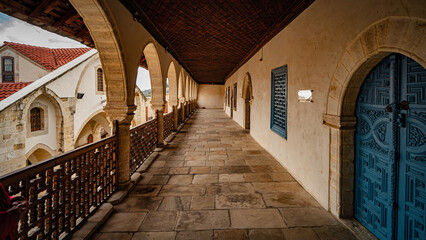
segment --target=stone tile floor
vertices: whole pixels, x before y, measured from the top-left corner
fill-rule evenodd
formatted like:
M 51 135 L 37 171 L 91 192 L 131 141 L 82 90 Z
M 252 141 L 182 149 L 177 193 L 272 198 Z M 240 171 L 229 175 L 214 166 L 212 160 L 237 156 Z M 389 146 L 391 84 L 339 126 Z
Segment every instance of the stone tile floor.
M 329 240 L 356 239 L 353 234 L 328 212 L 323 209 L 293 178 L 277 161 L 253 140 L 249 134 L 220 110 L 199 109 L 186 124 L 182 130 L 163 151 L 140 182 L 121 204 L 114 206 L 114 212 L 108 220 L 95 236 L 95 240 L 112 239 L 122 240 L 153 239 L 246 239 Z

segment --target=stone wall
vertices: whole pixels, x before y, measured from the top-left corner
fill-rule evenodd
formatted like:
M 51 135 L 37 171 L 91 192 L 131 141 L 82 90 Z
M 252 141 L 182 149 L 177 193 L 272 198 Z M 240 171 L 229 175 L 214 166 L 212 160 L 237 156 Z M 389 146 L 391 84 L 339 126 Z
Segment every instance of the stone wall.
M 425 37 L 425 18 L 426 6 L 422 0 L 414 0 L 401 2 L 396 0 L 382 1 L 335 1 L 317 0 L 270 41 L 234 74 L 226 82 L 225 87 L 238 83 L 237 109 L 233 114 L 234 120 L 244 127 L 244 105 L 245 101 L 242 97 L 242 88 L 245 75 L 250 73 L 253 89 L 253 98 L 251 106 L 251 125 L 250 134 L 284 166 L 323 206 L 339 216 L 350 216 L 353 196 L 353 165 L 349 162 L 353 155 L 353 130 L 338 130 L 354 124 L 354 119 L 340 114 L 346 110 L 343 103 L 346 89 L 360 87 L 359 82 L 352 87 L 346 79 L 368 73 L 369 69 L 382 58 L 392 52 L 399 52 L 408 55 L 423 65 L 426 50 Z M 271 70 L 287 64 L 288 76 L 287 140 L 270 130 L 271 88 Z M 297 90 L 313 90 L 313 102 L 307 103 L 298 102 Z M 355 105 L 357 91 L 347 91 L 352 96 L 346 105 L 349 109 Z M 323 122 L 338 122 L 333 129 Z M 360 72 L 355 71 L 363 62 L 367 62 Z M 340 207 L 346 201 L 346 210 Z M 394 20 L 393 19 L 409 19 L 412 21 Z M 330 109 L 330 116 L 323 117 Z M 344 159 L 348 160 L 346 165 L 342 164 Z M 230 110 L 227 106 L 226 111 L 230 116 Z
M 197 103 L 199 108 L 223 108 L 224 98 L 224 86 L 222 85 L 217 85 L 199 84 L 198 87 L 198 96 Z

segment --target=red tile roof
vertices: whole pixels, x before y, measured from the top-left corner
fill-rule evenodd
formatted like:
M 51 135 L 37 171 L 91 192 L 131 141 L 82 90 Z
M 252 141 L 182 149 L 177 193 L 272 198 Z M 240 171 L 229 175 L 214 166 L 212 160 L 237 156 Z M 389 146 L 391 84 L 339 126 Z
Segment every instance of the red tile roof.
M 10 42 L 5 41 L 3 46 L 8 46 L 14 49 L 40 65 L 51 71 L 56 69 L 65 64 L 69 62 L 83 54 L 91 50 L 93 48 L 60 48 L 54 49 L 29 45 Z
M 1 101 L 11 95 L 23 88 L 32 83 L 33 82 L 22 82 L 18 83 L 0 83 L 0 101 Z

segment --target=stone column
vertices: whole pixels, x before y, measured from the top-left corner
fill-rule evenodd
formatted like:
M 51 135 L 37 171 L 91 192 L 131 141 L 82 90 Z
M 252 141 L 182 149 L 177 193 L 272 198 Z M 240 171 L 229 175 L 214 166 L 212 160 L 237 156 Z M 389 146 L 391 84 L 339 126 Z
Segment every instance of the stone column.
M 136 106 L 132 105 L 133 106 L 120 105 L 115 106 L 107 105 L 104 109 L 107 114 L 110 121 L 117 124 L 118 146 L 117 145 L 118 153 L 117 157 L 118 161 L 118 170 L 119 168 L 118 177 L 119 189 L 123 189 L 127 188 L 130 183 L 130 162 L 129 158 L 130 154 L 130 128 L 131 122 L 134 116 L 134 111 L 136 110 Z
M 331 115 L 324 115 L 323 118 L 324 124 L 330 127 L 330 167 L 329 204 L 330 212 L 334 215 L 340 218 L 348 218 L 353 217 L 354 187 L 354 162 L 355 158 L 354 149 L 354 144 L 356 117 L 346 117 Z
M 178 127 L 178 109 L 176 105 L 174 105 L 173 108 L 173 131 L 176 132 Z
M 181 121 L 183 124 L 185 117 L 184 119 L 185 115 L 185 107 L 184 102 L 185 104 L 185 99 L 183 98 L 179 98 L 179 102 L 181 103 L 181 111 L 182 109 L 181 114 L 182 115 L 178 117 L 181 117 Z
M 157 123 L 157 147 L 160 148 L 164 147 L 164 105 L 152 105 L 152 108 L 155 113 L 156 113 Z

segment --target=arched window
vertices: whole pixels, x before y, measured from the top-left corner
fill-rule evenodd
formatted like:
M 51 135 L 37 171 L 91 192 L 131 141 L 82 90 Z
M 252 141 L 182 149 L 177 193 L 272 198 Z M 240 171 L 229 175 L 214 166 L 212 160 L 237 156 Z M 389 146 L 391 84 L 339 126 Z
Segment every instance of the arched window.
M 87 138 L 87 143 L 93 143 L 93 135 L 91 134 L 89 134 Z
M 30 110 L 30 113 L 31 131 L 38 131 L 42 129 L 41 118 L 41 112 L 42 112 L 40 108 L 35 107 Z
M 98 68 L 97 71 L 97 91 L 104 91 L 103 80 L 103 70 L 100 68 Z

